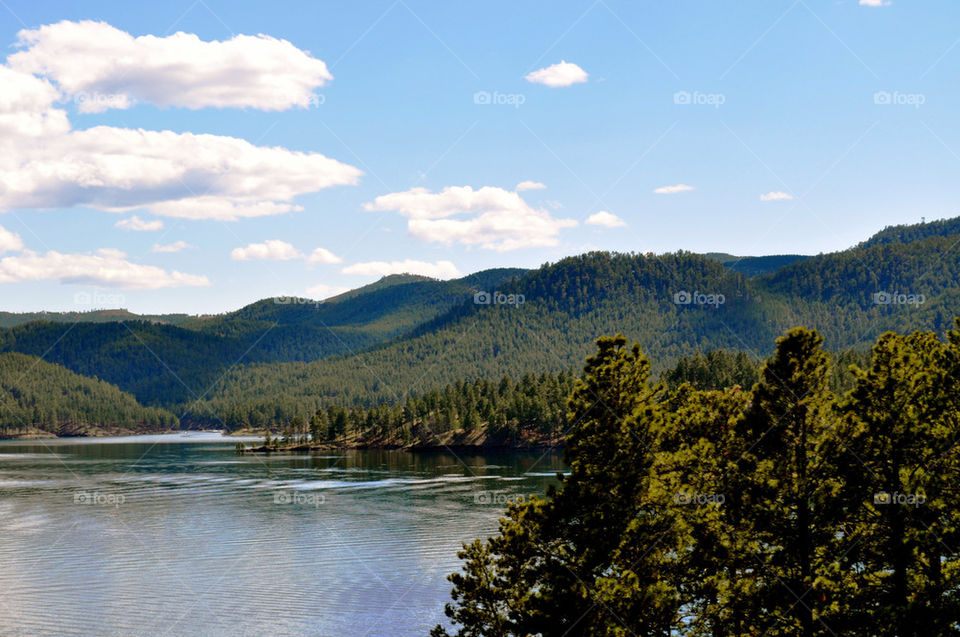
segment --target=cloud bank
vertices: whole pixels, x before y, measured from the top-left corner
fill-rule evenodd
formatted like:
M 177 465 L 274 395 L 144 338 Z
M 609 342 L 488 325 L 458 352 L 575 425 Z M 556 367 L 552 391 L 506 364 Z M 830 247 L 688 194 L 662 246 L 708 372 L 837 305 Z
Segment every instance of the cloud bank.
M 183 33 L 163 39 L 150 36 L 134 38 L 103 23 L 62 23 L 20 32 L 21 51 L 10 56 L 0 72 L 0 209 L 50 209 L 83 206 L 114 212 L 143 209 L 160 216 L 233 221 L 242 218 L 281 214 L 301 209 L 293 200 L 298 196 L 334 186 L 357 184 L 362 171 L 318 153 L 295 152 L 281 147 L 260 147 L 238 137 L 100 126 L 75 130 L 57 101 L 81 91 L 130 90 L 130 96 L 164 105 L 203 106 L 246 106 L 270 110 L 295 105 L 318 83 L 330 78 L 324 64 L 286 42 L 262 36 L 239 36 L 226 43 L 205 43 Z M 113 65 L 130 63 L 136 72 L 117 72 Z M 257 55 L 237 55 L 248 44 Z
M 489 186 L 482 187 L 476 190 L 469 186 L 454 186 L 435 193 L 421 187 L 380 196 L 364 206 L 367 211 L 392 211 L 408 218 L 408 230 L 415 237 L 425 241 L 473 246 L 499 251 L 506 251 L 535 246 L 554 246 L 558 244 L 560 230 L 578 225 L 576 220 L 568 219 L 555 219 L 548 211 L 531 207 L 517 192 Z
M 76 99 L 79 112 L 102 112 L 109 109 L 126 109 L 140 101 L 160 106 L 196 109 L 207 107 L 246 107 L 269 111 L 309 106 L 316 98 L 313 91 L 333 79 L 325 63 L 286 41 L 263 35 L 237 35 L 226 41 L 202 41 L 196 35 L 181 32 L 165 37 L 149 35 L 135 37 L 106 23 L 86 20 L 77 22 L 65 21 L 19 32 L 16 46 L 23 50 L 8 57 L 8 65 L 15 70 L 50 78 L 66 96 Z

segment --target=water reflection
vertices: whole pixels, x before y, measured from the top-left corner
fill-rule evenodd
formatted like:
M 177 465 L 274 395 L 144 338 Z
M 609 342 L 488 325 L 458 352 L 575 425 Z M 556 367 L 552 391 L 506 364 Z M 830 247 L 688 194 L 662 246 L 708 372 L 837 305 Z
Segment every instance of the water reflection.
M 236 456 L 233 441 L 213 435 L 197 440 L 158 436 L 127 440 L 18 441 L 0 444 L 0 615 L 3 634 L 152 635 L 423 635 L 439 620 L 450 589 L 444 576 L 458 566 L 455 554 L 462 541 L 493 533 L 505 500 L 543 492 L 563 465 L 557 453 L 412 453 L 374 450 L 306 455 Z

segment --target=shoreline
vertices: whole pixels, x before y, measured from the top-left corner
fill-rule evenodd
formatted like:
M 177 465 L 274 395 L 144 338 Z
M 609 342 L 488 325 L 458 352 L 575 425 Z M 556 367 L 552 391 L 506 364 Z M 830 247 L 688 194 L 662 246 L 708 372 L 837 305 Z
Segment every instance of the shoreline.
M 512 439 L 488 435 L 485 427 L 470 431 L 457 430 L 438 435 L 433 435 L 415 442 L 404 442 L 395 438 L 365 438 L 360 434 L 329 442 L 313 443 L 308 441 L 280 444 L 273 444 L 268 447 L 262 443 L 241 448 L 241 442 L 237 446 L 237 453 L 273 453 L 280 452 L 307 453 L 337 450 L 383 450 L 461 452 L 494 451 L 537 451 L 562 450 L 566 439 L 561 436 L 548 437 L 535 435 L 530 432 Z M 262 435 L 263 431 L 255 432 L 245 428 L 226 435 Z
M 305 453 L 358 450 L 373 450 L 419 452 L 450 452 L 511 451 L 534 452 L 560 451 L 565 447 L 561 444 L 546 444 L 514 445 L 494 443 L 487 444 L 418 444 L 402 445 L 392 444 L 378 445 L 374 444 L 340 445 L 325 444 L 313 445 L 307 444 L 287 445 L 276 447 L 267 447 L 263 445 L 241 449 L 238 447 L 237 451 L 242 454 L 251 453 L 269 454 L 274 453 Z
M 471 432 L 457 431 L 425 441 L 404 444 L 395 440 L 373 440 L 356 438 L 316 444 L 305 442 L 266 447 L 263 443 L 263 431 L 246 428 L 233 431 L 174 429 L 160 430 L 96 427 L 87 426 L 73 433 L 58 435 L 52 432 L 35 429 L 31 429 L 13 434 L 0 434 L 0 442 L 83 439 L 136 437 L 147 435 L 164 435 L 179 434 L 188 438 L 192 434 L 219 434 L 224 441 L 237 440 L 237 453 L 257 453 L 261 454 L 282 453 L 310 453 L 355 450 L 367 450 L 468 453 L 474 452 L 507 451 L 539 452 L 560 451 L 565 447 L 563 439 L 541 439 L 530 437 L 514 442 L 492 439 L 483 432 Z M 249 439 L 254 437 L 260 440 L 251 444 Z
M 110 428 L 90 427 L 74 433 L 59 435 L 53 432 L 35 429 L 15 434 L 6 434 L 0 433 L 0 441 L 37 440 L 54 440 L 83 439 L 153 435 L 162 435 L 192 433 L 220 433 L 227 437 L 223 430 L 192 430 L 170 429 L 163 430 L 116 428 Z

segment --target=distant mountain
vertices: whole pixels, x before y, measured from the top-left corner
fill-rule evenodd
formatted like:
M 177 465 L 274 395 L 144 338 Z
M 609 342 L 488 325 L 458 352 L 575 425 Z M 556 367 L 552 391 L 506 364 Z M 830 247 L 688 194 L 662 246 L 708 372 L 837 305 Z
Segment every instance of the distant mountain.
M 877 245 L 895 243 L 909 243 L 933 237 L 944 237 L 960 235 L 960 217 L 950 219 L 938 220 L 930 222 L 908 225 L 888 226 L 857 247 L 864 248 L 871 247 Z
M 104 309 L 79 312 L 32 312 L 22 313 L 0 312 L 0 328 L 12 327 L 35 321 L 45 321 L 67 323 L 99 323 L 132 320 L 139 320 L 174 325 L 181 325 L 196 318 L 186 314 L 148 315 L 138 315 L 123 309 Z
M 525 273 L 520 269 L 495 269 L 480 272 L 459 279 L 443 281 L 412 275 L 392 275 L 374 283 L 323 301 L 286 297 L 262 300 L 225 315 L 192 323 L 186 326 L 200 331 L 222 335 L 238 334 L 249 331 L 260 332 L 272 326 L 293 326 L 317 328 L 341 336 L 347 351 L 395 337 L 459 304 L 469 301 L 477 290 L 502 284 Z M 311 360 L 323 356 L 323 351 L 289 359 L 294 360 Z
M 140 316 L 118 313 L 97 313 L 97 321 L 36 321 L 0 331 L 0 352 L 15 351 L 40 356 L 80 373 L 105 379 L 136 395 L 139 400 L 150 405 L 183 405 L 203 398 L 211 383 L 235 365 L 263 362 L 309 361 L 336 355 L 345 355 L 388 341 L 458 305 L 472 301 L 475 291 L 511 280 L 525 271 L 517 269 L 495 269 L 448 282 L 409 276 L 390 277 L 348 294 L 322 302 L 288 297 L 262 300 L 228 314 L 187 320 L 178 325 L 146 321 Z
M 884 331 L 946 330 L 960 309 L 960 250 L 952 249 L 960 240 L 960 219 L 886 230 L 852 249 L 816 256 L 786 255 L 755 257 L 681 252 L 661 255 L 593 253 L 567 258 L 534 270 L 496 269 L 447 282 L 406 275 L 391 277 L 320 303 L 298 299 L 266 299 L 224 315 L 190 319 L 178 325 L 133 321 L 65 325 L 46 321 L 0 330 L 0 351 L 27 352 L 114 383 L 146 404 L 175 408 L 187 424 L 236 427 L 309 417 L 319 405 L 370 405 L 400 401 L 456 381 L 578 369 L 597 335 L 621 332 L 642 344 L 659 370 L 683 357 L 714 348 L 748 352 L 754 359 L 768 353 L 777 335 L 793 326 L 804 325 L 822 330 L 831 349 L 864 348 Z
M 61 366 L 46 362 L 38 358 L 18 353 L 0 354 L 0 437 L 31 432 L 55 435 L 76 435 L 98 430 L 117 430 L 160 431 L 177 427 L 179 423 L 175 415 L 162 409 L 144 407 L 131 395 L 108 383 L 79 375 Z
M 704 257 L 718 261 L 729 269 L 743 274 L 748 277 L 754 277 L 772 273 L 785 266 L 811 258 L 805 255 L 775 255 L 754 257 L 750 256 L 743 257 L 722 253 L 706 253 Z

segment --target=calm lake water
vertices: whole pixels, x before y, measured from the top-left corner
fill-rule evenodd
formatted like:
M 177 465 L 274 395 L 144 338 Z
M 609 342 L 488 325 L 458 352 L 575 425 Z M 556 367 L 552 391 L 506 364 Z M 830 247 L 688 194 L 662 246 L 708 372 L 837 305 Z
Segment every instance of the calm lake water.
M 451 587 L 444 577 L 460 567 L 455 555 L 461 542 L 493 533 L 505 499 L 543 492 L 563 465 L 559 454 L 519 453 L 466 454 L 359 451 L 321 455 L 237 456 L 234 442 L 215 433 L 102 439 L 0 442 L 0 635 L 228 635 L 423 636 L 441 620 Z

